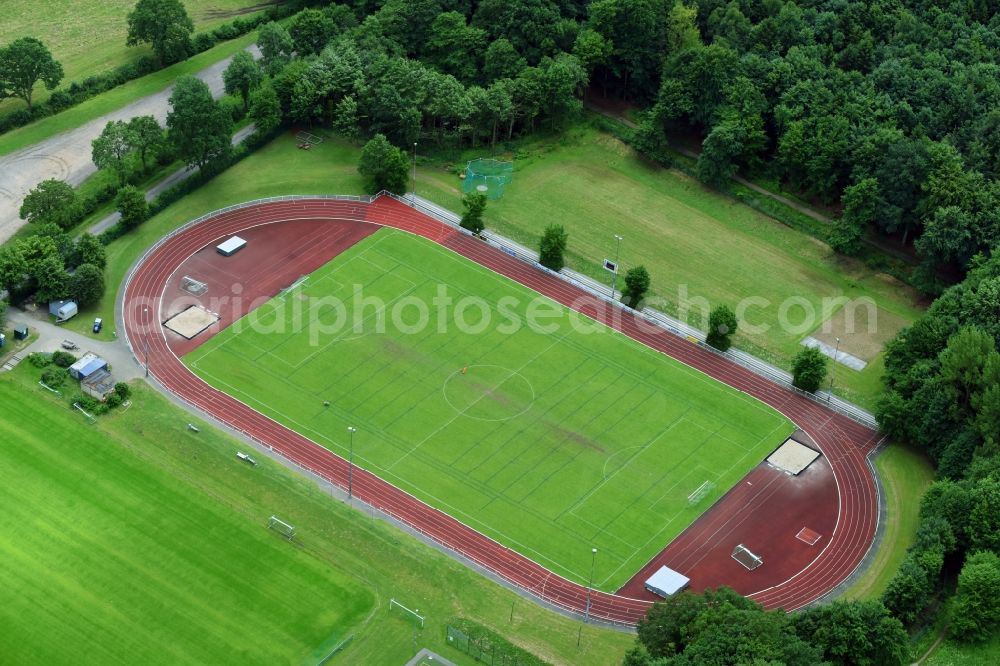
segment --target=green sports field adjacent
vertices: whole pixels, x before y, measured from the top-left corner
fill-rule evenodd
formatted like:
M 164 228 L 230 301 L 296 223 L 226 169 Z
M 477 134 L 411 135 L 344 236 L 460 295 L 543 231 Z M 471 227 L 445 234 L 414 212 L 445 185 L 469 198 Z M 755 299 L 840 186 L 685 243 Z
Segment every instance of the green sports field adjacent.
M 691 369 L 538 296 L 527 289 L 426 240 L 385 228 L 337 257 L 292 291 L 277 297 L 187 355 L 184 361 L 204 379 L 343 456 L 348 452 L 347 426 L 355 425 L 354 460 L 385 479 L 555 571 L 579 581 L 587 580 L 592 546 L 598 548 L 596 583 L 613 591 L 794 430 L 790 422 L 764 405 Z M 688 497 L 707 481 L 714 487 L 700 502 L 690 506 Z M 528 314 L 550 314 L 528 327 Z M 481 296 L 488 306 L 467 303 L 468 296 Z
M 300 550 L 265 528 L 267 515 L 249 516 L 220 501 L 218 496 L 145 460 L 130 446 L 143 436 L 141 425 L 123 439 L 102 425 L 86 426 L 78 413 L 39 399 L 30 389 L 4 380 L 0 385 L 3 418 L 0 422 L 0 562 L 0 662 L 57 664 L 166 663 L 229 663 L 296 664 L 327 648 L 366 618 L 375 603 L 374 594 L 357 580 Z M 213 455 L 194 453 L 207 465 Z

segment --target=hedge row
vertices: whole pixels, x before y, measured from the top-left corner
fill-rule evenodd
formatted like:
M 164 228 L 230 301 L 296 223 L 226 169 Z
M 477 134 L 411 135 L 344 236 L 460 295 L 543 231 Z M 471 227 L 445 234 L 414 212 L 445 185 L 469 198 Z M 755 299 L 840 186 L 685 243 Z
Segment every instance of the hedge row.
M 159 69 L 156 59 L 151 56 L 142 56 L 134 62 L 123 64 L 107 72 L 90 76 L 52 93 L 48 100 L 31 108 L 19 109 L 0 117 L 0 134 L 65 110 L 118 86 L 151 73 Z M 193 55 L 206 51 L 220 42 L 230 40 L 243 35 L 268 22 L 290 16 L 306 3 L 299 1 L 270 6 L 263 14 L 248 18 L 239 17 L 212 30 L 195 35 L 192 40 Z

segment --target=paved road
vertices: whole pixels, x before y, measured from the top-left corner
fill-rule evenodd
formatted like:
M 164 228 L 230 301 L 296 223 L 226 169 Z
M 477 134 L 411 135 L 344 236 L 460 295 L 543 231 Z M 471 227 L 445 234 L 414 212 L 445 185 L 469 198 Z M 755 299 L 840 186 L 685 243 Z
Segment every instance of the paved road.
M 191 168 L 183 167 L 168 176 L 148 190 L 144 195 L 147 202 L 151 202 L 164 191 L 175 184 L 188 178 L 198 171 L 198 167 Z M 115 211 L 88 229 L 89 234 L 97 235 L 117 224 L 121 217 L 120 212 Z M 240 143 L 256 130 L 256 123 L 251 123 L 235 133 L 232 138 L 232 145 L 234 146 Z
M 153 115 L 161 124 L 165 122 L 168 109 L 168 101 L 173 89 L 172 85 L 157 93 L 145 97 L 81 126 L 16 152 L 0 157 L 0 244 L 11 237 L 25 222 L 20 219 L 18 212 L 24 197 L 30 189 L 44 180 L 56 177 L 76 186 L 97 170 L 91 159 L 91 142 L 98 137 L 109 120 L 127 120 L 140 115 Z M 222 73 L 232 58 L 228 58 L 218 62 L 195 75 L 206 82 L 215 97 L 223 95 Z M 253 44 L 247 50 L 260 58 L 259 50 Z
M 95 353 L 109 362 L 114 377 L 118 380 L 128 380 L 144 376 L 144 371 L 125 344 L 116 340 L 112 342 L 94 340 L 82 335 L 67 330 L 53 324 L 47 314 L 41 311 L 31 312 L 10 308 L 8 319 L 11 325 L 26 324 L 31 329 L 39 333 L 38 339 L 18 354 L 23 357 L 32 352 L 51 352 L 61 349 L 62 340 L 71 340 L 80 347 L 71 353 L 80 356 L 88 351 Z M 104 322 L 112 326 L 114 322 Z

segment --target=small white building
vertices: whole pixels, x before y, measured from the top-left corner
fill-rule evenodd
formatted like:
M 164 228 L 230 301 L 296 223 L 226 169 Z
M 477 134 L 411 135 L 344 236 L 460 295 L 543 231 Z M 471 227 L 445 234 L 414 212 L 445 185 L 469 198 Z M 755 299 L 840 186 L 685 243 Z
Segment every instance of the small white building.
M 78 307 L 76 302 L 69 300 L 57 300 L 49 303 L 49 313 L 56 318 L 57 324 L 66 321 L 74 316 L 78 313 Z
M 74 379 L 81 380 L 85 379 L 98 372 L 107 370 L 108 366 L 107 361 L 89 352 L 69 367 L 69 373 Z
M 663 565 L 659 570 L 646 580 L 644 585 L 647 590 L 661 597 L 666 598 L 670 597 L 686 588 L 690 582 L 689 578 Z
M 237 236 L 233 236 L 217 246 L 217 252 L 224 256 L 231 256 L 246 246 L 247 241 Z

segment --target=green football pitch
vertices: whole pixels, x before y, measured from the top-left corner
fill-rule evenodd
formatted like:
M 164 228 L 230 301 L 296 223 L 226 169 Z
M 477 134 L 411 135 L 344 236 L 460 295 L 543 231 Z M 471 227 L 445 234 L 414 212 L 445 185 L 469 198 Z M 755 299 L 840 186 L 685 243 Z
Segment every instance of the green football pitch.
M 0 424 L 0 504 L 0 628 L 0 663 L 22 664 L 203 663 L 312 663 L 367 616 L 375 602 L 373 593 L 356 580 L 320 561 L 266 528 L 267 514 L 248 516 L 159 466 L 159 460 L 143 447 L 141 430 L 124 437 L 102 425 L 88 426 L 77 412 L 41 399 L 11 381 L 1 381 L 0 396 L 4 411 Z M 202 452 L 201 464 L 211 464 L 212 456 Z
M 556 572 L 581 582 L 588 580 L 592 548 L 597 547 L 595 585 L 615 590 L 795 429 L 786 418 L 749 397 L 426 240 L 384 228 L 186 355 L 185 363 L 208 382 L 346 458 L 349 426 L 355 426 L 354 461 L 386 480 Z M 688 499 L 707 483 L 710 490 L 699 502 Z

